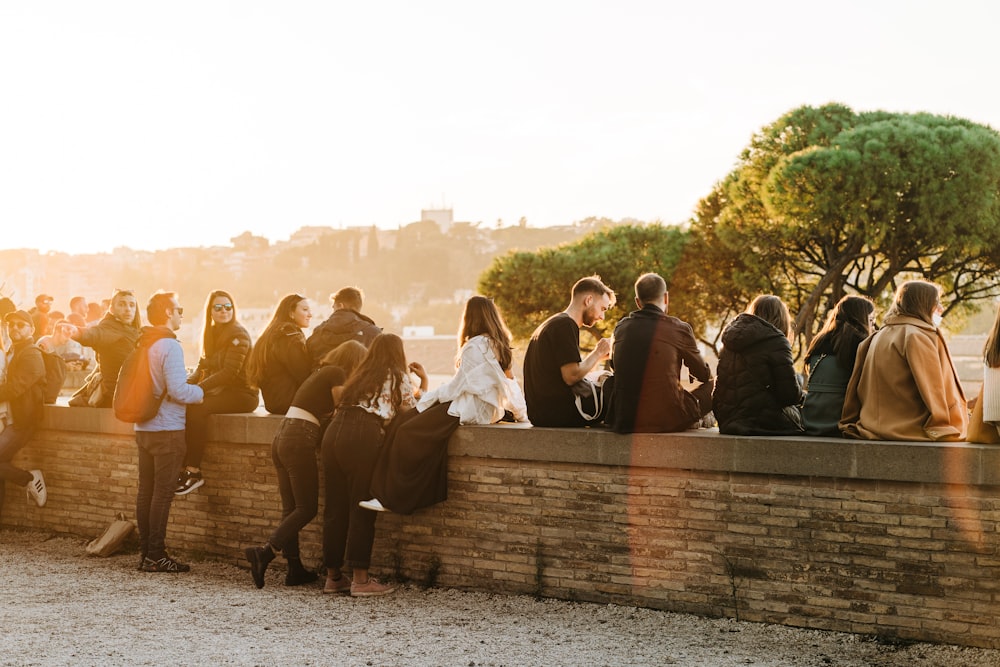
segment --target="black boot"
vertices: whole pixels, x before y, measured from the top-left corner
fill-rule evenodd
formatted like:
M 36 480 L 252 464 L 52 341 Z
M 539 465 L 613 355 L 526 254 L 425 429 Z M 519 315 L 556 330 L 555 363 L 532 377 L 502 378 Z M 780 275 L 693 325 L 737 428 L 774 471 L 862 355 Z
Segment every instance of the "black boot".
M 258 589 L 263 588 L 265 583 L 264 576 L 269 563 L 274 559 L 275 555 L 269 543 L 261 547 L 247 547 L 244 552 L 249 563 L 252 576 L 255 585 Z
M 300 559 L 296 557 L 287 558 L 287 564 L 288 568 L 285 582 L 286 586 L 294 586 L 312 583 L 318 580 L 318 574 L 308 570 L 304 567 Z

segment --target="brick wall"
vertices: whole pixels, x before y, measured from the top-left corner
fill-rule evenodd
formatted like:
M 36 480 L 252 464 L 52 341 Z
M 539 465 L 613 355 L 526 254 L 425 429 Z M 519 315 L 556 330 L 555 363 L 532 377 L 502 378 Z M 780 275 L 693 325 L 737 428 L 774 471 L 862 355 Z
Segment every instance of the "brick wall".
M 881 636 L 1000 648 L 1000 535 L 1000 448 L 965 444 L 859 443 L 829 439 L 738 438 L 705 431 L 626 437 L 603 432 L 493 426 L 459 428 L 450 445 L 450 500 L 412 516 L 380 515 L 374 568 L 394 577 L 438 585 L 639 606 Z M 18 462 L 43 469 L 50 488 L 50 502 L 43 510 L 27 504 L 22 490 L 8 486 L 2 524 L 96 536 L 119 510 L 131 516 L 135 490 L 135 447 L 129 426 L 116 422 L 107 410 L 49 407 L 44 429 Z M 279 519 L 279 502 L 268 445 L 279 418 L 252 415 L 217 417 L 204 465 L 206 487 L 174 502 L 167 545 L 183 552 L 240 562 L 244 546 L 261 542 Z M 302 550 L 308 564 L 319 565 L 320 520 L 305 531 Z

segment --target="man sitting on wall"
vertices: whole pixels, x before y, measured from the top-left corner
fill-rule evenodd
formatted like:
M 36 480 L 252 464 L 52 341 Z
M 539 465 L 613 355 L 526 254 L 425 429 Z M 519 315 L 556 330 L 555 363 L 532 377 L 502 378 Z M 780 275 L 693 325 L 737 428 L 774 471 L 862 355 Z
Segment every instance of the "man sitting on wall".
M 535 426 L 564 427 L 583 427 L 589 422 L 578 411 L 572 386 L 582 379 L 610 355 L 611 345 L 607 338 L 600 339 L 592 352 L 582 359 L 580 354 L 579 333 L 581 325 L 588 327 L 603 319 L 606 311 L 614 304 L 614 293 L 596 276 L 579 279 L 572 289 L 570 303 L 564 311 L 550 317 L 534 331 L 527 348 L 524 363 L 525 396 L 529 420 Z
M 321 359 L 326 353 L 349 340 L 355 340 L 368 347 L 373 339 L 382 332 L 381 328 L 375 325 L 374 321 L 360 312 L 363 305 L 363 295 L 360 289 L 353 287 L 344 287 L 331 296 L 334 310 L 329 318 L 317 326 L 307 340 L 307 348 L 314 366 L 318 367 Z
M 45 378 L 45 369 L 41 351 L 33 342 L 34 325 L 31 315 L 21 309 L 4 315 L 4 321 L 11 343 L 11 352 L 4 382 L 0 383 L 0 403 L 9 402 L 10 411 L 5 418 L 5 426 L 0 434 L 0 510 L 3 502 L 5 482 L 9 481 L 26 488 L 28 496 L 40 507 L 45 505 L 48 496 L 41 470 L 25 471 L 11 464 L 12 459 L 30 440 L 43 416 L 43 398 Z
M 711 410 L 714 381 L 709 366 L 702 357 L 690 325 L 667 314 L 669 295 L 664 278 L 654 273 L 646 273 L 635 282 L 636 303 L 639 308 L 620 321 L 615 328 L 612 359 L 615 375 L 612 402 L 614 408 L 608 424 L 618 433 L 680 431 L 692 427 Z M 702 383 L 692 392 L 685 391 L 680 382 L 681 364 L 687 367 L 690 375 Z

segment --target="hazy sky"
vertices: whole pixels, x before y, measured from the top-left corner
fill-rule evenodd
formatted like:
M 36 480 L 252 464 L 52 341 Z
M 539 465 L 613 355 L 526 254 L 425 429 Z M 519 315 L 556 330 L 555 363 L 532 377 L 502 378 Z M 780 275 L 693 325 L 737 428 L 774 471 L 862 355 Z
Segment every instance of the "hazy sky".
M 859 110 L 922 111 L 956 115 L 1000 128 L 996 40 L 1000 4 L 992 0 L 789 2 L 558 1 L 254 2 L 30 1 L 0 0 L 0 246 L 91 252 L 126 245 L 138 248 L 221 244 L 245 230 L 281 241 L 302 225 L 377 225 L 393 228 L 419 219 L 420 208 L 452 206 L 457 220 L 512 224 L 524 215 L 531 225 L 565 224 L 591 216 L 679 222 L 688 219 L 697 201 L 729 171 L 753 132 L 796 106 L 837 101 Z

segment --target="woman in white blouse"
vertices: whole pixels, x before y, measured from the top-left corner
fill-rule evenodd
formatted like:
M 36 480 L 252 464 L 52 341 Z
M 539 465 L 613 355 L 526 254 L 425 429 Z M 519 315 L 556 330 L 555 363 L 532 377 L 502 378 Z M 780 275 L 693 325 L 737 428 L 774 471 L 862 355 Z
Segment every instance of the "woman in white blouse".
M 502 420 L 508 414 L 516 421 L 527 422 L 524 396 L 512 373 L 511 335 L 497 306 L 487 297 L 473 296 L 467 302 L 458 334 L 459 349 L 456 374 L 448 383 L 422 395 L 415 410 L 400 416 L 387 436 L 372 481 L 373 499 L 360 503 L 362 507 L 379 511 L 389 510 L 406 514 L 447 499 L 447 446 L 450 436 L 460 424 L 492 424 Z

